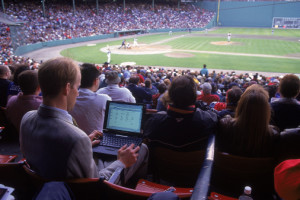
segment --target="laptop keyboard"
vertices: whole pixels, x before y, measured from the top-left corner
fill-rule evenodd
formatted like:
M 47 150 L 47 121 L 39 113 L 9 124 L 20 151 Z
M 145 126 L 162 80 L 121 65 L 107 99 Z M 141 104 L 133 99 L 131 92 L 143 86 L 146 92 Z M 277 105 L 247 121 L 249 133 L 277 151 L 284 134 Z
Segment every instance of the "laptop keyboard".
M 102 140 L 101 143 L 103 146 L 117 147 L 119 148 L 127 144 L 127 146 L 131 145 L 132 143 L 136 145 L 134 146 L 138 146 L 140 145 L 142 141 L 141 138 L 129 137 L 122 137 L 110 135 L 105 135 Z

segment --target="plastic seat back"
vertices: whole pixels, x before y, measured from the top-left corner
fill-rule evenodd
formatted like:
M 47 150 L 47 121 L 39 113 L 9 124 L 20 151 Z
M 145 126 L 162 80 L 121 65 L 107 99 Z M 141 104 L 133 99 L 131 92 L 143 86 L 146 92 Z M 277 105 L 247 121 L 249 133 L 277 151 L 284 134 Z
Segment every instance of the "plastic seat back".
M 221 152 L 215 152 L 215 157 L 213 169 L 211 182 L 211 186 L 214 191 L 230 196 L 237 197 L 243 192 L 245 186 L 251 186 L 252 188 L 254 199 L 262 199 L 261 196 L 268 197 L 273 195 L 274 189 L 273 178 L 273 174 L 275 163 L 274 158 L 269 157 L 265 158 L 253 158 L 237 156 Z

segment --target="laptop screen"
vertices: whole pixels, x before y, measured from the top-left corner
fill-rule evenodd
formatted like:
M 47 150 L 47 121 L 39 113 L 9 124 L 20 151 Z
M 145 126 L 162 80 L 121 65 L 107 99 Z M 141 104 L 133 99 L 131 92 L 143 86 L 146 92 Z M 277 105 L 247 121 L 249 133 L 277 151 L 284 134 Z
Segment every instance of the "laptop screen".
M 105 120 L 104 129 L 113 130 L 123 131 L 126 132 L 141 133 L 142 123 L 144 111 L 144 105 L 142 104 L 134 104 L 130 103 L 118 102 L 108 101 L 107 104 Z

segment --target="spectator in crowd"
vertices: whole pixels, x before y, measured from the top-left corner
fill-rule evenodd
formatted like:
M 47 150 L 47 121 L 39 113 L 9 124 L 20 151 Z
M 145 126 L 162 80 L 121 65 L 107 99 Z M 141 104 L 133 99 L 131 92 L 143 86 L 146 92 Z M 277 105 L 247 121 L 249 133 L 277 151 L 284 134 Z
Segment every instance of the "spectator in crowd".
M 208 104 L 206 105 L 210 105 L 212 102 L 216 101 L 214 102 L 219 102 L 220 100 L 219 96 L 217 95 L 215 95 L 211 94 L 212 87 L 210 83 L 207 82 L 201 85 L 202 89 L 202 94 L 197 97 L 197 100 L 200 100 L 206 103 Z
M 139 78 L 139 84 L 142 83 L 144 83 L 144 78 L 141 73 L 141 70 L 139 69 L 137 69 L 137 75 Z
M 112 101 L 118 101 L 125 102 L 134 103 L 136 102 L 135 98 L 132 94 L 131 91 L 126 88 L 121 88 L 120 89 L 119 84 L 121 80 L 119 76 L 117 71 L 108 71 L 105 76 L 106 78 L 107 87 L 101 88 L 96 92 L 99 94 L 105 94 L 111 97 Z
M 40 89 L 38 81 L 38 75 L 37 71 L 27 70 L 26 70 L 19 74 L 18 79 L 18 83 L 20 88 L 22 92 L 18 93 L 18 94 L 13 96 L 8 100 L 6 114 L 8 119 L 16 129 L 19 134 L 21 120 L 25 113 L 32 110 L 37 110 L 40 105 L 42 102 L 42 98 L 43 97 L 39 96 L 40 90 Z
M 172 102 L 168 107 L 167 114 L 155 114 L 147 120 L 144 131 L 146 138 L 148 138 L 152 145 L 158 145 L 165 146 L 168 148 L 174 148 L 181 151 L 197 150 L 206 148 L 206 145 L 209 134 L 214 133 L 217 123 L 217 115 L 210 111 L 204 111 L 195 107 L 196 97 L 196 86 L 194 80 L 188 76 L 181 76 L 174 79 L 169 89 L 168 94 Z
M 239 101 L 236 109 L 234 118 L 228 117 L 221 119 L 218 133 L 216 139 L 216 146 L 219 151 L 226 152 L 231 154 L 249 157 L 266 157 L 273 156 L 275 152 L 275 147 L 276 140 L 279 135 L 275 127 L 269 125 L 271 113 L 268 98 L 268 94 L 261 85 L 254 84 L 247 88 L 245 92 L 242 95 Z
M 95 130 L 102 132 L 104 120 L 106 106 L 106 102 L 112 100 L 109 96 L 105 94 L 97 94 L 96 92 L 99 86 L 100 81 L 99 78 L 100 73 L 94 64 L 85 63 L 81 65 L 81 84 L 79 90 L 79 95 L 76 100 L 76 103 L 73 109 L 70 113 L 75 119 L 77 123 L 79 128 L 83 130 L 86 134 L 90 134 Z
M 0 106 L 2 107 L 6 107 L 8 96 L 8 91 L 12 83 L 9 79 L 11 75 L 11 72 L 8 66 L 6 66 L 0 65 Z
M 153 108 L 155 109 L 157 108 L 158 100 L 165 92 L 167 90 L 167 86 L 163 83 L 162 83 L 158 85 L 158 93 L 153 95 L 152 94 Z
M 206 64 L 204 64 L 202 69 L 200 71 L 200 75 L 203 76 L 208 77 L 209 74 L 208 71 Z
M 235 86 L 229 90 L 227 91 L 226 102 L 226 109 L 223 110 L 218 112 L 218 116 L 221 118 L 225 117 L 227 115 L 231 115 L 229 116 L 233 117 L 235 116 L 235 112 L 238 102 L 240 98 L 243 93 L 241 89 L 239 87 Z
M 80 69 L 72 60 L 65 58 L 55 58 L 43 63 L 38 72 L 38 79 L 43 95 L 43 102 L 37 111 L 31 111 L 26 113 L 22 119 L 20 131 L 20 145 L 22 153 L 31 167 L 41 176 L 48 179 L 83 178 L 96 178 L 102 175 L 108 179 L 117 167 L 130 167 L 136 162 L 138 154 L 139 147 L 133 148 L 133 146 L 128 147 L 124 146 L 118 151 L 118 160 L 113 163 L 110 167 L 101 170 L 99 174 L 92 155 L 92 146 L 100 142 L 96 137 L 102 134 L 96 130 L 89 136 L 76 126 L 76 124 L 68 113 L 72 109 L 75 104 L 81 79 Z
M 21 64 L 16 66 L 15 65 L 15 70 L 13 76 L 13 83 L 9 89 L 8 93 L 9 97 L 7 98 L 10 98 L 10 96 L 15 95 L 17 95 L 20 91 L 21 93 L 21 90 L 18 82 L 18 78 L 19 74 L 26 70 L 29 70 L 29 66 L 26 64 Z
M 277 165 L 274 171 L 274 183 L 275 189 L 277 193 L 282 199 L 287 200 L 293 200 L 300 199 L 300 159 L 289 159 L 291 160 L 286 160 Z
M 300 79 L 296 75 L 290 74 L 284 76 L 279 85 L 280 98 L 278 100 L 274 100 L 271 104 L 272 109 L 273 113 L 272 118 L 272 123 L 278 127 L 281 131 L 287 128 L 296 128 L 299 124 L 300 126 L 300 104 L 296 99 L 296 98 L 299 94 L 300 90 Z
M 129 79 L 131 75 L 130 76 L 130 72 L 131 66 L 129 65 L 127 65 L 125 70 L 123 72 L 124 79 L 128 79 L 127 78 Z
M 131 92 L 132 94 L 135 98 L 136 99 L 136 103 L 145 103 L 150 102 L 152 101 L 152 97 L 151 93 L 147 92 L 142 88 L 138 86 L 139 80 L 140 82 L 140 77 L 135 75 L 134 75 L 130 77 L 129 81 L 129 85 L 127 87 Z
M 160 96 L 157 101 L 157 106 L 156 108 L 158 112 L 163 112 L 167 111 L 167 109 L 169 105 L 170 104 L 172 103 L 168 93 L 166 89 L 166 92 L 161 95 Z
M 146 78 L 144 83 L 145 85 L 144 90 L 145 88 L 146 92 L 151 93 L 151 95 L 154 95 L 158 93 L 158 91 L 156 87 L 152 85 L 152 82 L 150 78 Z
M 222 96 L 220 89 L 218 92 L 218 85 L 215 83 L 211 83 L 212 88 L 211 93 L 212 95 L 216 95 L 219 96 L 221 102 L 225 102 L 225 99 L 223 95 Z

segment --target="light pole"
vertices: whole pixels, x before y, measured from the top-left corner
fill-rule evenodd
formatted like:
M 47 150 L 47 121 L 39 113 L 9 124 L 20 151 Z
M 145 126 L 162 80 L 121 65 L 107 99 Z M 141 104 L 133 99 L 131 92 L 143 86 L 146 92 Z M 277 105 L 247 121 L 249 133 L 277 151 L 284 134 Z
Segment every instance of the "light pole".
M 1 0 L 3 12 L 4 14 L 5 12 L 4 0 Z
M 46 0 L 41 0 L 43 12 L 43 16 L 45 19 L 45 3 L 44 5 L 45 1 Z
M 73 0 L 73 15 L 75 15 L 75 0 Z
M 154 0 L 152 0 L 152 6 L 154 12 Z
M 125 14 L 125 0 L 123 0 L 123 11 Z
M 96 0 L 96 13 L 98 16 L 99 12 L 99 2 L 98 1 L 100 0 Z

